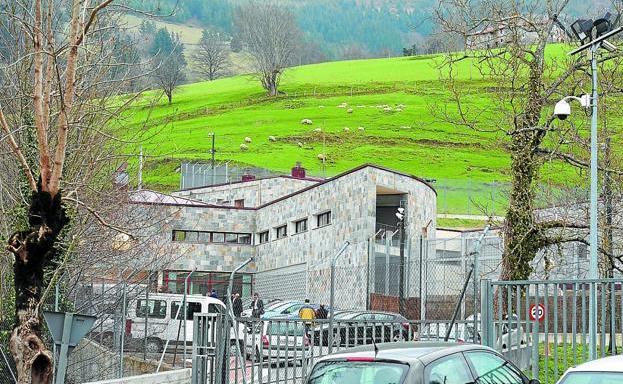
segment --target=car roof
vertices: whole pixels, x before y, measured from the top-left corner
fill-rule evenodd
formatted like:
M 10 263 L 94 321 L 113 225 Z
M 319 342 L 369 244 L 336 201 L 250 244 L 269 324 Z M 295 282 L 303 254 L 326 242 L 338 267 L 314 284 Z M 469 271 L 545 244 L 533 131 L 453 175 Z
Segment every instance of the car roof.
M 575 367 L 569 368 L 568 372 L 595 372 L 599 371 L 604 372 L 623 372 L 623 356 L 619 355 L 615 356 L 612 356 L 590 361 L 579 365 Z
M 374 345 L 368 345 L 352 348 L 333 354 L 323 357 L 319 361 L 351 358 L 355 357 L 364 358 L 370 358 L 392 360 L 410 363 L 421 362 L 425 365 L 441 357 L 454 353 L 475 350 L 493 351 L 492 349 L 481 345 L 446 342 L 398 342 L 394 343 L 377 343 L 378 353 L 375 354 Z

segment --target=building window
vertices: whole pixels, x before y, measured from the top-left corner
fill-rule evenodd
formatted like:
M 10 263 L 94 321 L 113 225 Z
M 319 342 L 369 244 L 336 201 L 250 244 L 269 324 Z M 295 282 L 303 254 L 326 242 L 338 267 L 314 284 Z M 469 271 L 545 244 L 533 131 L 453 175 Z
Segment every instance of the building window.
M 181 230 L 173 230 L 172 235 L 173 242 L 174 241 L 185 241 L 186 237 L 186 232 Z
M 197 231 L 173 230 L 172 233 L 172 239 L 177 242 L 200 243 L 218 243 L 241 244 L 252 244 L 252 235 L 249 233 L 234 233 L 212 232 Z
M 295 233 L 301 233 L 307 231 L 308 227 L 308 222 L 307 218 L 300 220 L 295 222 Z
M 213 233 L 212 234 L 212 242 L 215 243 L 221 243 L 225 242 L 225 234 L 223 233 L 219 233 L 215 232 Z
M 234 201 L 234 206 L 237 208 L 243 208 L 244 206 L 244 199 L 239 199 Z
M 331 211 L 328 211 L 323 213 L 316 216 L 317 220 L 317 227 L 322 227 L 331 224 Z
M 238 241 L 238 235 L 234 233 L 227 233 L 225 236 L 225 242 L 228 243 L 237 243 Z
M 275 228 L 276 238 L 277 239 L 283 238 L 287 236 L 287 225 L 285 225 Z
M 259 234 L 259 242 L 260 244 L 267 243 L 269 240 L 269 231 L 265 231 L 260 233 Z
M 251 234 L 238 234 L 238 243 L 241 244 L 251 244 Z

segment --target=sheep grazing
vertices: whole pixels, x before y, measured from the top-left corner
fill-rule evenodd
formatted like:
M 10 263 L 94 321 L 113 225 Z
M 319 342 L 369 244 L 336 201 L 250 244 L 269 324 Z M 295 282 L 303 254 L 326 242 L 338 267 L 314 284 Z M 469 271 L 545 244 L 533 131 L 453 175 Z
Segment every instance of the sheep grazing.
M 248 146 L 247 145 L 243 143 L 244 144 L 240 144 L 240 150 L 242 151 L 246 151 L 248 150 Z
M 401 108 L 396 108 L 395 111 L 397 112 L 401 112 L 404 110 Z
M 312 120 L 308 119 L 302 119 L 301 122 L 301 124 L 306 125 L 311 125 L 313 124 Z
M 404 109 L 405 107 L 406 106 L 402 104 L 398 104 L 397 107 L 397 108 Z
M 391 112 L 392 110 L 392 108 L 388 106 L 387 106 L 383 108 L 383 111 L 386 112 Z
M 297 144 L 299 148 L 303 148 L 303 143 L 301 142 L 297 142 Z
M 321 109 L 326 107 L 323 105 L 319 105 L 319 109 L 320 107 Z
M 318 154 L 317 156 L 318 160 L 325 161 L 326 161 L 326 155 L 321 153 L 322 154 Z
M 348 108 L 346 112 L 350 114 L 351 113 L 353 113 L 353 109 L 351 108 L 349 108 L 349 110 Z
M 269 141 L 271 142 L 275 142 L 277 141 L 276 137 L 271 135 L 271 136 L 268 137 Z
M 348 127 L 344 127 L 343 130 L 345 132 L 349 132 L 350 130 L 350 128 Z
M 365 128 L 361 126 L 357 128 L 359 129 L 357 130 L 361 131 L 365 131 Z
M 251 143 L 252 141 L 253 140 L 249 137 L 245 137 L 244 141 L 246 142 L 244 143 Z
M 319 133 L 323 130 L 321 128 L 317 128 L 313 130 L 313 132 L 318 133 Z
M 349 105 L 348 104 L 344 102 L 344 103 L 339 104 L 337 107 L 340 108 L 345 108 Z

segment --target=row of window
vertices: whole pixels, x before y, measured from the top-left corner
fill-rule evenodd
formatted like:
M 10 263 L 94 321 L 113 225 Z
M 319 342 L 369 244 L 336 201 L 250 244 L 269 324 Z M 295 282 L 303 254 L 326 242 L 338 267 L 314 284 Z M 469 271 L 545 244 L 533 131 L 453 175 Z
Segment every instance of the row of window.
M 185 230 L 172 230 L 172 240 L 178 242 L 201 243 L 247 244 L 252 244 L 252 234 L 247 233 L 220 232 Z M 316 227 L 319 228 L 331 224 L 331 210 L 320 214 L 314 215 Z M 295 234 L 306 232 L 309 228 L 308 223 L 308 219 L 304 218 L 293 222 Z M 274 239 L 280 239 L 288 236 L 288 225 L 284 224 L 274 228 Z M 267 243 L 270 239 L 270 231 L 266 230 L 258 234 L 259 244 Z
M 331 224 L 331 211 L 327 211 L 317 215 L 314 215 L 317 228 L 325 226 Z M 302 233 L 307 231 L 309 227 L 308 224 L 308 219 L 304 218 L 293 222 L 294 226 L 294 233 L 297 234 Z M 273 229 L 274 233 L 274 238 L 279 239 L 284 238 L 288 236 L 288 225 L 284 224 Z M 266 230 L 258 234 L 259 240 L 259 244 L 266 243 L 270 241 L 270 231 Z
M 252 244 L 252 235 L 249 233 L 213 232 L 182 230 L 172 230 L 172 240 L 179 242 L 204 243 L 216 243 L 239 244 Z

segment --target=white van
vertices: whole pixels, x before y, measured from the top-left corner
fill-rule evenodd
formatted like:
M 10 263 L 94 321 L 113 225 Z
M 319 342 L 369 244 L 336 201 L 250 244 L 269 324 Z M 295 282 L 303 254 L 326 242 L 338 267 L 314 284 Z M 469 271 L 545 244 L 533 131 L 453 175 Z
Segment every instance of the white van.
M 149 294 L 149 304 L 144 297 L 138 297 L 130 302 L 127 310 L 126 333 L 137 342 L 145 337 L 145 314 L 148 314 L 146 352 L 160 352 L 168 340 L 170 346 L 178 342 L 183 343 L 184 337 L 184 324 L 181 319 L 185 319 L 187 345 L 193 342 L 193 314 L 198 313 L 225 313 L 225 306 L 223 302 L 215 298 L 197 295 L 186 295 L 186 317 L 183 313 L 183 302 L 184 296 L 180 294 L 158 294 Z M 231 331 L 230 341 L 235 343 L 237 336 Z

